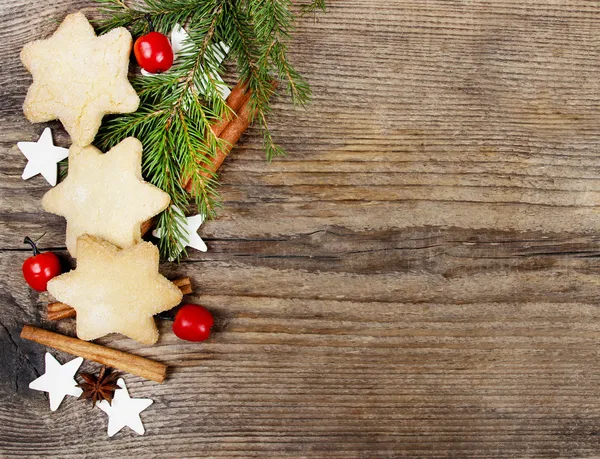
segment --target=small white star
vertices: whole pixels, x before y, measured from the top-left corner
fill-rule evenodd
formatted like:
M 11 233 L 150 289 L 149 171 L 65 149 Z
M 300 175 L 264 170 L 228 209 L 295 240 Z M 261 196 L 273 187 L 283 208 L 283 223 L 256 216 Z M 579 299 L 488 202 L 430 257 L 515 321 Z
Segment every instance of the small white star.
M 77 397 L 82 394 L 82 389 L 78 388 L 74 377 L 77 371 L 83 362 L 83 358 L 79 357 L 62 365 L 49 353 L 45 353 L 45 374 L 28 384 L 30 388 L 35 390 L 47 392 L 49 396 L 51 410 L 56 411 L 67 394 Z
M 120 378 L 116 383 L 122 388 L 116 390 L 111 405 L 105 399 L 96 405 L 108 415 L 108 436 L 111 437 L 118 432 L 126 425 L 140 435 L 144 434 L 145 430 L 140 417 L 140 413 L 150 406 L 154 401 L 150 399 L 130 398 L 124 379 Z
M 179 253 L 184 250 L 185 247 L 190 247 L 203 252 L 207 252 L 207 246 L 197 233 L 198 230 L 204 221 L 204 217 L 201 213 L 195 216 L 185 217 L 185 225 L 182 229 L 182 238 L 178 241 L 179 249 Z M 152 231 L 153 237 L 162 238 L 162 232 L 159 228 Z M 178 207 L 173 205 L 171 207 L 173 211 L 183 216 L 184 216 L 183 212 Z
M 57 163 L 62 160 L 68 157 L 69 149 L 54 146 L 52 136 L 51 129 L 46 127 L 37 142 L 18 142 L 17 146 L 26 157 L 28 162 L 23 172 L 22 178 L 26 180 L 40 173 L 47 180 L 50 185 L 55 186 L 57 181 Z
M 171 33 L 171 45 L 173 50 L 175 61 L 180 53 L 181 53 L 184 48 L 184 42 L 190 42 L 190 37 L 186 30 L 178 23 L 176 23 Z

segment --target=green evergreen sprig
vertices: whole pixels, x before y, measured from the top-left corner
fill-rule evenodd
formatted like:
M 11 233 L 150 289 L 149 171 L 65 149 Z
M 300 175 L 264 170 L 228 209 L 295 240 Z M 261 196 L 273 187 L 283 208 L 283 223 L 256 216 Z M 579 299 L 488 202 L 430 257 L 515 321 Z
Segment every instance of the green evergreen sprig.
M 169 194 L 173 204 L 184 210 L 187 206 L 191 195 L 199 212 L 212 219 L 219 205 L 216 176 L 206 168 L 223 143 L 212 132 L 210 125 L 226 116 L 229 109 L 219 90 L 219 83 L 214 72 L 222 74 L 223 63 L 219 64 L 222 42 L 230 48 L 227 59 L 235 64 L 239 80 L 247 83 L 250 90 L 252 111 L 261 128 L 267 160 L 286 152 L 274 142 L 267 122 L 271 98 L 276 86 L 287 91 L 294 103 L 302 105 L 310 100 L 310 87 L 288 59 L 288 47 L 298 13 L 290 0 L 142 0 L 130 6 L 123 0 L 98 0 L 104 17 L 97 25 L 101 33 L 121 26 L 129 28 L 135 38 L 149 32 L 150 22 L 154 29 L 168 36 L 177 23 L 185 27 L 190 37 L 178 59 L 178 63 L 165 74 L 147 77 L 136 74 L 130 79 L 141 100 L 139 111 L 107 118 L 96 139 L 98 147 L 107 150 L 129 136 L 136 136 L 144 144 L 143 171 L 146 179 Z M 182 214 L 169 209 L 160 215 L 157 225 L 163 236 L 160 241 L 161 254 L 168 259 L 180 259 L 178 239 L 183 230 L 184 219 Z M 300 8 L 300 12 L 325 8 L 324 0 L 314 0 Z M 192 194 L 183 189 L 187 178 L 192 180 Z

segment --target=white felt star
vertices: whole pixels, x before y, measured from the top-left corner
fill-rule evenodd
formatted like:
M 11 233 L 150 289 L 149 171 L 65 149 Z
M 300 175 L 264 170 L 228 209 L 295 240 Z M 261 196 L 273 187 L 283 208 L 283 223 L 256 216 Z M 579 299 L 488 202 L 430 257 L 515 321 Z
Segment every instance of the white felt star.
M 140 418 L 140 413 L 150 406 L 154 401 L 150 399 L 130 398 L 124 379 L 120 378 L 116 383 L 122 388 L 116 390 L 111 405 L 105 399 L 96 405 L 108 415 L 108 436 L 111 437 L 122 429 L 123 427 L 128 426 L 138 434 L 143 435 L 145 430 Z
M 176 65 L 178 56 L 186 46 L 186 42 L 190 43 L 191 39 L 186 30 L 177 23 L 174 27 L 171 33 L 171 45 L 174 56 L 174 65 Z M 226 84 L 221 77 L 214 66 L 210 67 L 210 77 L 216 81 L 216 85 L 224 100 L 227 98 L 231 92 L 230 88 Z M 210 46 L 212 52 L 216 60 L 215 63 L 218 67 L 225 58 L 230 48 L 223 41 Z M 196 87 L 201 94 L 206 93 L 206 85 L 208 82 L 208 77 L 205 70 L 201 76 L 199 84 Z M 142 69 L 141 73 L 146 76 L 150 76 L 157 75 Z
M 50 185 L 55 186 L 57 181 L 57 163 L 62 160 L 68 157 L 69 149 L 54 146 L 52 136 L 51 129 L 46 127 L 37 142 L 18 142 L 17 146 L 27 159 L 28 162 L 23 172 L 22 178 L 26 180 L 40 173 L 47 181 Z
M 47 392 L 49 395 L 50 409 L 55 412 L 67 394 L 68 395 L 79 397 L 83 390 L 77 387 L 77 383 L 74 379 L 75 374 L 83 362 L 83 358 L 79 357 L 62 365 L 49 353 L 45 353 L 45 373 L 41 376 L 29 384 L 30 389 Z
M 207 246 L 197 233 L 197 232 L 204 220 L 204 216 L 201 214 L 193 216 L 185 217 L 185 225 L 182 229 L 182 235 L 178 242 L 179 248 L 179 253 L 184 250 L 185 247 L 190 247 L 203 252 L 207 252 Z M 163 232 L 159 229 L 155 229 L 152 233 L 153 237 L 162 238 Z M 172 207 L 173 211 L 183 216 L 184 216 L 183 212 L 178 207 L 173 205 Z
M 190 37 L 187 32 L 180 24 L 176 23 L 171 33 L 171 44 L 173 51 L 175 59 L 177 59 L 177 56 L 180 54 L 184 47 L 184 43 L 186 40 L 189 44 Z

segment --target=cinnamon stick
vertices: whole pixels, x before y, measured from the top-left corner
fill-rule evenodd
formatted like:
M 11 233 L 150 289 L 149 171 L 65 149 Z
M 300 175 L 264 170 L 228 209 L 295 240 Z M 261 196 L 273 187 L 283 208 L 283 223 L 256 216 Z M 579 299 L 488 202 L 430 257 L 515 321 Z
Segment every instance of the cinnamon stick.
M 20 337 L 86 359 L 94 361 L 104 365 L 154 381 L 161 383 L 166 379 L 167 365 L 146 358 L 109 348 L 96 344 L 56 333 L 33 326 L 29 325 L 25 325 L 22 330 Z
M 240 109 L 236 112 L 237 116 L 231 120 L 221 132 L 219 138 L 225 141 L 225 145 L 222 149 L 218 149 L 216 153 L 216 157 L 211 159 L 211 163 L 206 165 L 207 170 L 199 173 L 201 177 L 209 178 L 218 170 L 241 136 L 249 127 L 250 121 L 253 116 L 250 98 L 252 93 L 246 89 L 246 86 L 242 86 L 243 89 L 236 95 L 235 104 L 240 103 Z M 185 189 L 190 193 L 192 188 L 192 181 L 191 179 L 185 184 Z M 277 87 L 277 82 L 273 80 L 272 85 L 273 92 Z
M 222 132 L 235 117 L 237 113 L 250 97 L 250 92 L 247 91 L 247 84 L 240 82 L 235 85 L 226 101 L 227 104 L 233 113 L 229 112 L 225 118 L 214 124 L 211 128 L 216 137 L 220 137 Z
M 247 128 L 249 124 L 244 128 L 233 142 L 229 139 L 225 138 L 221 136 L 224 130 L 226 130 L 232 121 L 238 120 L 240 116 L 239 112 L 242 108 L 249 101 L 250 93 L 247 89 L 247 84 L 239 81 L 232 90 L 226 101 L 227 104 L 231 110 L 224 118 L 213 125 L 211 129 L 216 137 L 224 138 L 227 142 L 231 144 L 224 156 L 219 152 L 216 159 L 220 161 L 216 167 L 212 165 L 208 167 L 213 173 L 218 169 L 233 146 L 241 136 L 241 135 Z M 156 217 L 148 220 L 141 225 L 141 234 L 144 235 L 156 225 Z M 185 187 L 188 192 L 191 190 L 191 179 L 187 179 Z M 203 173 L 202 175 L 208 178 L 211 174 Z
M 251 111 L 251 106 L 250 97 L 248 96 L 237 114 L 236 118 L 229 122 L 219 137 L 225 142 L 225 146 L 217 150 L 216 157 L 211 160 L 210 164 L 206 164 L 207 171 L 199 172 L 201 176 L 208 178 L 217 171 L 242 135 L 250 125 Z M 184 187 L 189 193 L 192 189 L 192 181 L 190 178 Z
M 225 159 L 242 135 L 249 127 L 252 113 L 251 112 L 250 98 L 249 95 L 244 104 L 237 113 L 237 118 L 231 121 L 223 131 L 220 137 L 222 139 L 227 143 L 224 148 L 217 151 L 217 156 L 212 161 L 207 169 L 211 172 L 216 172 L 222 164 Z M 208 177 L 211 175 L 204 171 L 201 175 Z
M 61 302 L 48 303 L 47 312 L 47 316 L 48 320 L 56 321 L 68 318 L 76 317 L 76 311 L 70 306 Z M 189 294 L 193 291 L 189 277 L 182 277 L 172 281 L 182 292 L 184 294 Z
M 53 321 L 71 318 L 76 316 L 76 311 L 70 306 L 64 303 L 60 302 L 54 302 L 48 304 L 47 311 L 47 319 Z
M 192 289 L 191 282 L 189 277 L 181 277 L 183 278 L 179 278 L 172 281 L 171 282 L 178 287 L 179 287 L 183 294 L 191 294 L 193 290 Z
M 142 224 L 140 230 L 141 228 L 141 235 L 143 236 L 155 226 L 157 217 L 153 217 L 143 223 Z

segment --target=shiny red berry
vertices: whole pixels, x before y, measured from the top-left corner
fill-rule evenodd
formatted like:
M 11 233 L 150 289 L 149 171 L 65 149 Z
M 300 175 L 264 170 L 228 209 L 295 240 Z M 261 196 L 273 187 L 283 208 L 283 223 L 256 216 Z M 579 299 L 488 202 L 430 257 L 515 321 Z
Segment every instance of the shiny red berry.
M 172 48 L 168 38 L 164 35 L 158 32 L 151 32 L 140 37 L 135 41 L 134 48 L 134 54 L 139 65 L 148 72 L 153 73 L 160 73 L 165 72 L 170 69 L 173 64 L 174 56 Z
M 47 252 L 41 253 L 34 242 L 27 236 L 23 242 L 31 245 L 33 249 L 33 255 L 25 260 L 22 266 L 23 276 L 30 287 L 38 291 L 47 291 L 47 282 L 61 273 L 61 267 L 59 258 L 53 252 Z
M 177 311 L 173 325 L 173 331 L 175 335 L 184 340 L 198 342 L 208 339 L 214 322 L 212 314 L 205 308 L 199 305 L 193 304 L 185 304 Z

